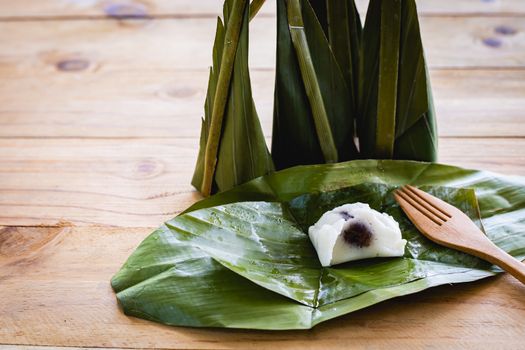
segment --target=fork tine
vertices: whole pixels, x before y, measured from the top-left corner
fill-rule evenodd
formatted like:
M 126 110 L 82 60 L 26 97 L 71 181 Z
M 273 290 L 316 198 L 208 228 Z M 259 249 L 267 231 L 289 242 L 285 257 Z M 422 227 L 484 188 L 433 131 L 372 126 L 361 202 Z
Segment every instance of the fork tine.
M 451 218 L 453 213 L 458 210 L 455 207 L 438 198 L 427 193 L 419 189 L 409 185 L 405 185 L 410 190 L 415 194 L 424 200 L 449 218 Z
M 400 196 L 413 207 L 438 225 L 442 225 L 446 220 L 441 219 L 439 216 L 437 216 L 419 203 L 418 201 L 413 198 L 402 188 L 398 190 L 398 195 Z
M 426 225 L 440 226 L 442 224 L 439 219 L 433 216 L 429 216 L 424 212 L 416 207 L 418 204 L 400 190 L 394 191 L 394 196 L 396 200 L 399 204 L 405 213 L 416 226 L 421 231 L 423 231 L 423 226 Z M 421 206 L 418 207 L 422 208 Z
M 405 186 L 401 188 L 401 191 L 410 197 L 416 202 L 422 206 L 427 210 L 444 222 L 448 220 L 450 218 L 441 211 L 437 209 L 431 204 L 426 201 L 426 199 L 421 197 L 406 186 Z

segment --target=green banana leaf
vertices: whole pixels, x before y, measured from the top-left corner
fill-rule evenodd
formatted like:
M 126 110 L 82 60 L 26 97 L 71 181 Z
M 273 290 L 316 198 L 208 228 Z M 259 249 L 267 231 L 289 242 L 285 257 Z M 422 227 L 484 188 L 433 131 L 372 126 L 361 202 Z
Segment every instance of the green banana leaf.
M 360 60 L 360 53 L 362 30 L 362 24 L 354 0 L 316 0 L 323 4 L 326 9 L 326 13 L 328 25 L 328 36 L 331 48 L 344 76 L 350 94 L 350 98 L 354 115 L 357 115 L 358 105 L 359 80 Z
M 354 159 L 357 155 L 357 149 L 354 143 L 354 135 L 355 109 L 345 77 L 331 48 L 320 19 L 326 22 L 326 15 L 318 17 L 308 0 L 277 0 L 277 52 L 273 131 L 272 138 L 272 156 L 277 169 L 281 169 L 300 164 L 312 164 Z
M 253 101 L 248 66 L 248 42 L 249 6 L 244 6 L 244 11 L 233 67 L 231 78 L 228 89 L 226 107 L 220 133 L 220 139 L 213 179 L 212 192 L 227 190 L 237 185 L 268 173 L 273 170 L 273 163 L 266 145 L 264 137 Z M 224 4 L 224 25 L 218 17 L 216 35 L 213 50 L 213 65 L 210 71 L 208 89 L 205 104 L 205 117 L 202 123 L 198 158 L 192 182 L 194 187 L 203 192 L 202 186 L 204 178 L 206 144 L 210 133 L 213 107 L 217 92 L 223 54 L 229 17 L 233 7 L 233 0 L 226 0 Z
M 397 0 L 393 1 L 371 0 L 368 9 L 362 38 L 360 114 L 357 123 L 357 132 L 360 143 L 360 148 L 363 158 L 385 158 L 435 161 L 437 156 L 437 131 L 429 78 L 422 45 L 415 0 Z
M 167 222 L 145 239 L 112 280 L 112 285 L 126 314 L 173 325 L 267 329 L 305 329 L 327 320 L 394 297 L 413 293 L 438 285 L 472 281 L 494 275 L 500 270 L 474 257 L 436 245 L 422 236 L 407 219 L 392 198 L 392 189 L 410 182 L 457 206 L 483 228 L 490 239 L 504 250 L 517 257 L 525 257 L 525 179 L 431 163 L 388 160 L 358 160 L 344 163 L 296 167 L 273 173 L 196 203 L 181 215 Z M 355 201 L 367 202 L 375 209 L 387 212 L 397 220 L 408 243 L 403 257 L 362 260 L 322 269 L 305 232 L 306 228 L 318 219 L 323 212 L 340 204 Z
M 350 103 L 350 110 L 354 119 L 357 114 L 358 108 L 360 53 L 362 30 L 362 24 L 354 0 L 309 0 L 310 3 L 323 29 L 325 35 L 328 39 L 330 48 L 337 62 L 345 80 L 349 95 L 345 97 Z

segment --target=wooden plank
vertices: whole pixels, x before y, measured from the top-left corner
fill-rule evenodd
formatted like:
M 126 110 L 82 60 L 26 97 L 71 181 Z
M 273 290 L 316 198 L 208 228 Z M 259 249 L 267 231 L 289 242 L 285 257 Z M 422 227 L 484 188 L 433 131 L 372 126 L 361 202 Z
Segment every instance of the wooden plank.
M 24 345 L 1 345 L 0 343 L 0 350 L 49 350 L 49 346 Z M 57 346 L 53 346 L 52 349 L 55 350 L 98 350 L 102 348 L 86 347 L 69 347 Z M 130 349 L 128 348 L 117 348 L 113 347 L 111 348 L 105 347 L 102 349 L 119 350 Z
M 522 151 L 525 146 L 525 138 L 516 139 L 508 138 L 495 139 L 481 138 L 470 139 L 468 138 L 440 138 L 439 143 L 439 162 L 469 168 L 486 170 L 496 172 L 507 175 L 525 175 L 525 153 Z
M 153 70 L 103 70 L 72 73 L 48 70 L 37 71 L 33 70 L 5 74 L 0 85 L 0 137 L 72 137 L 77 138 L 100 137 L 197 137 L 199 133 L 199 121 L 203 112 L 208 73 L 204 70 L 190 72 L 174 70 Z M 469 136 L 510 137 L 525 137 L 525 70 L 433 70 L 431 74 L 440 135 L 463 137 Z M 271 136 L 274 70 L 254 70 L 251 75 L 255 101 L 265 134 Z
M 172 70 L 205 69 L 211 63 L 211 49 L 215 28 L 215 21 L 211 19 L 194 19 L 172 19 L 117 21 L 104 20 L 0 22 L 0 38 L 5 54 L 0 55 L 0 74 L 5 75 L 28 70 L 96 71 L 101 70 Z M 525 67 L 525 21 L 516 17 L 463 18 L 459 17 L 428 17 L 421 20 L 422 34 L 430 67 L 437 68 L 506 67 L 510 68 Z M 252 68 L 269 69 L 275 65 L 275 24 L 272 18 L 260 18 L 251 25 L 250 63 Z
M 110 70 L 125 70 L 129 72 L 138 69 L 182 70 L 207 69 L 211 63 L 211 53 L 216 24 L 216 20 L 208 18 L 133 20 L 125 21 L 102 20 L 0 22 L 0 40 L 9 54 L 0 55 L 0 74 L 5 75 L 32 67 L 36 70 L 87 71 Z M 275 60 L 275 25 L 271 19 L 263 19 L 253 22 L 250 29 L 252 44 L 250 54 L 251 67 L 271 67 Z M 255 41 L 261 41 L 256 46 Z
M 431 72 L 431 81 L 438 124 L 439 135 L 449 137 L 521 137 L 525 136 L 525 76 L 525 70 L 437 70 Z
M 480 282 L 451 286 L 444 286 L 413 295 L 394 299 L 366 309 L 322 324 L 310 331 L 259 332 L 244 330 L 232 330 L 198 329 L 162 326 L 151 322 L 125 316 L 117 306 L 109 281 L 136 246 L 149 233 L 151 229 L 81 228 L 77 227 L 55 228 L 17 228 L 0 228 L 0 279 L 2 283 L 2 297 L 0 301 L 0 344 L 88 347 L 212 349 L 254 349 L 278 347 L 282 349 L 303 348 L 314 349 L 373 348 L 430 348 L 438 345 L 447 348 L 460 346 L 481 349 L 501 348 L 504 344 L 510 348 L 520 348 L 525 334 L 521 322 L 525 316 L 523 304 L 523 285 L 508 276 L 493 278 Z M 43 243 L 26 238 L 38 236 Z
M 147 227 L 154 226 L 173 216 L 194 202 L 199 196 L 193 192 L 190 183 L 197 150 L 197 139 L 155 139 L 94 140 L 74 139 L 20 139 L 4 140 L 0 142 L 0 208 L 0 223 L 11 225 L 52 225 L 63 221 L 79 225 L 108 225 L 132 227 Z
M 122 15 L 147 16 L 173 16 L 177 17 L 190 16 L 205 16 L 212 17 L 217 15 L 221 9 L 222 2 L 214 0 L 203 1 L 181 0 L 143 0 L 137 1 L 115 0 L 111 1 L 101 0 L 87 0 L 82 1 L 74 0 L 16 0 L 18 1 L 0 3 L 0 19 L 11 19 L 33 17 L 45 18 L 95 17 Z M 417 0 L 420 15 L 439 15 L 443 14 L 460 15 L 468 15 L 525 14 L 525 4 L 520 0 L 493 0 L 483 1 L 461 0 Z M 275 5 L 273 1 L 267 1 L 261 10 L 260 15 L 266 16 L 275 14 Z M 369 0 L 357 0 L 356 3 L 359 9 L 364 12 Z
M 489 15 L 505 14 L 508 15 L 521 15 L 525 14 L 525 3 L 520 0 L 480 0 L 476 1 L 468 0 L 416 0 L 419 14 L 423 16 L 451 15 L 458 16 Z M 367 8 L 368 0 L 355 0 L 357 6 L 363 13 Z
M 525 22 L 523 18 L 497 17 L 486 18 L 480 17 L 465 18 L 459 17 L 433 17 L 420 19 L 421 34 L 425 50 L 425 55 L 430 67 L 437 68 L 456 67 L 524 67 L 525 57 L 521 52 L 525 47 Z
M 33 75 L 28 72 L 22 72 L 13 76 L 4 77 L 3 82 L 0 86 L 0 137 L 171 137 L 195 137 L 199 135 L 200 119 L 203 114 L 208 75 L 206 70 L 193 71 L 163 70 L 137 71 L 118 70 L 109 72 L 101 71 L 75 74 L 56 72 L 41 72 Z M 266 129 L 270 132 L 273 106 L 273 71 L 254 71 L 252 75 L 254 98 Z M 26 103 L 29 95 L 33 96 L 30 104 Z M 19 91 L 28 91 L 21 95 Z
M 125 16 L 146 17 L 169 16 L 177 18 L 200 17 L 213 18 L 222 13 L 222 7 L 223 1 L 210 0 L 127 0 L 46 0 L 21 0 L 11 3 L 0 3 L 0 19 L 35 18 L 52 18 L 56 19 L 86 17 L 92 18 Z M 271 16 L 275 14 L 275 3 L 270 0 L 260 9 L 259 16 Z M 519 4 L 515 5 L 511 4 L 512 8 L 519 9 Z
M 193 191 L 190 183 L 197 151 L 197 138 L 168 139 L 0 139 L 0 225 L 54 225 L 64 223 L 80 226 L 93 226 L 152 227 L 172 217 L 199 199 L 200 195 Z M 525 175 L 524 139 L 468 139 L 442 138 L 440 144 L 440 162 L 496 171 L 506 174 Z
M 24 345 L 1 345 L 0 343 L 0 350 L 49 350 L 49 346 Z M 101 348 L 85 347 L 69 347 L 57 346 L 53 346 L 52 349 L 55 350 L 98 350 Z M 116 348 L 114 347 L 110 348 L 104 347 L 103 349 L 119 350 L 128 349 L 130 348 Z

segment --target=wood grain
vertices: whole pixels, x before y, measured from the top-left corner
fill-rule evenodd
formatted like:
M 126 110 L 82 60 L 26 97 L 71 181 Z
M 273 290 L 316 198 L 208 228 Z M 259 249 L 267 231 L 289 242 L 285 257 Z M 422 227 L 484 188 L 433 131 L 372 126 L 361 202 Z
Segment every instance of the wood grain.
M 222 1 L 168 0 L 91 0 L 87 1 L 71 0 L 19 0 L 3 8 L 0 18 L 12 20 L 28 18 L 68 19 L 75 18 L 94 18 L 135 16 L 140 17 L 163 17 L 186 18 L 190 17 L 213 18 L 222 13 Z M 257 15 L 262 17 L 275 15 L 275 6 L 273 1 L 267 1 Z M 519 10 L 521 6 L 517 4 L 509 4 L 511 8 Z M 489 10 L 490 6 L 484 6 Z
M 167 70 L 102 70 L 71 73 L 52 70 L 28 70 L 3 75 L 0 87 L 0 137 L 49 137 L 94 138 L 148 137 L 153 138 L 198 137 L 205 96 L 208 73 L 204 70 L 193 71 Z M 525 70 L 467 70 L 436 70 L 431 72 L 432 83 L 440 135 L 460 137 L 525 137 Z M 267 137 L 271 135 L 274 75 L 273 70 L 255 70 L 251 73 L 254 97 L 263 128 Z
M 151 139 L 139 140 L 31 139 L 3 140 L 0 144 L 0 208 L 0 224 L 15 225 L 53 225 L 63 220 L 78 225 L 108 225 L 134 227 L 154 226 L 175 215 L 201 197 L 192 190 L 190 183 L 196 154 L 197 139 L 174 139 L 157 140 Z
M 29 69 L 74 71 L 85 70 L 170 70 L 174 69 L 183 70 L 205 69 L 211 62 L 211 49 L 215 28 L 215 21 L 208 18 L 183 19 L 132 20 L 128 21 L 101 20 L 0 22 L 0 39 L 7 54 L 0 55 L 0 74 L 4 75 Z M 422 35 L 430 68 L 501 67 L 525 67 L 525 21 L 519 17 L 450 17 L 429 17 L 421 19 Z M 273 68 L 275 60 L 275 21 L 271 18 L 262 18 L 253 22 L 250 29 L 251 42 L 250 53 L 250 64 L 252 68 L 264 69 Z M 504 30 L 507 34 L 498 33 Z
M 91 18 L 120 15 L 162 16 L 185 17 L 195 16 L 202 17 L 214 17 L 221 9 L 221 2 L 217 1 L 171 0 L 115 0 L 111 1 L 105 0 L 80 1 L 76 0 L 18 0 L 8 3 L 10 4 L 1 10 L 0 19 L 39 18 L 51 18 L 55 19 L 66 18 L 87 17 Z M 484 1 L 462 0 L 417 0 L 419 12 L 422 16 L 429 15 L 499 15 L 503 14 L 510 15 L 525 15 L 525 4 L 520 0 L 496 0 Z M 268 16 L 275 14 L 275 7 L 274 2 L 268 0 L 261 10 L 259 16 Z M 369 0 L 357 0 L 356 3 L 360 11 L 364 12 Z
M 523 300 L 523 286 L 507 276 L 456 286 L 444 286 L 415 295 L 398 298 L 322 324 L 310 331 L 289 331 L 277 332 L 201 329 L 163 326 L 150 322 L 125 316 L 119 309 L 108 281 L 140 241 L 149 233 L 151 229 L 82 228 L 73 227 L 58 232 L 54 229 L 48 233 L 56 238 L 50 247 L 45 245 L 30 253 L 0 260 L 0 277 L 3 289 L 0 307 L 0 343 L 7 344 L 68 346 L 205 349 L 256 349 L 273 347 L 288 348 L 367 348 L 434 348 L 438 344 L 444 348 L 466 346 L 482 349 L 499 348 L 520 348 L 525 335 L 521 322 L 525 314 L 525 304 Z M 16 237 L 28 234 L 24 227 L 16 230 L 8 229 L 7 235 Z M 43 227 L 41 236 L 47 235 L 49 228 Z M 388 330 L 388 338 L 380 336 Z
M 172 217 L 201 197 L 193 190 L 190 183 L 197 151 L 197 138 L 147 139 L 0 139 L 0 225 L 54 225 L 63 221 L 80 226 L 94 226 L 153 227 Z M 513 139 L 471 139 L 441 138 L 440 143 L 440 161 L 467 167 L 491 170 L 506 174 L 525 175 L 525 155 L 522 151 L 525 146 L 525 138 Z

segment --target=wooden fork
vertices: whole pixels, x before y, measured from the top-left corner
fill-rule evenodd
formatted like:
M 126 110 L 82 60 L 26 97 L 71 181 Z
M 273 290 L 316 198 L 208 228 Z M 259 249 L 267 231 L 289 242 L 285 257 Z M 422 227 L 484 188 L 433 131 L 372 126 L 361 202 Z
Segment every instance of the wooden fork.
M 394 197 L 408 217 L 421 233 L 431 240 L 444 246 L 465 252 L 478 257 L 500 267 L 525 284 L 525 264 L 515 259 L 490 241 L 485 235 L 470 219 L 467 215 L 455 207 L 417 188 L 407 185 L 394 192 Z

